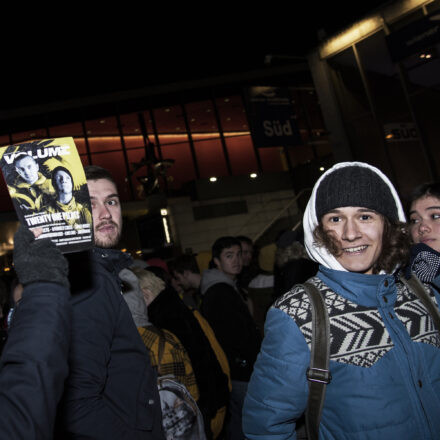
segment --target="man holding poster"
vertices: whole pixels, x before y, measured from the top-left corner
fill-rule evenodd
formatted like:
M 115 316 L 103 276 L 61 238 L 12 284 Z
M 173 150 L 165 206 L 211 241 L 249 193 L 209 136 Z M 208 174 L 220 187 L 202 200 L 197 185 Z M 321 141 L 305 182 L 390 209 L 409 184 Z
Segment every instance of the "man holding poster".
M 119 243 L 122 227 L 121 206 L 115 182 L 107 170 L 96 166 L 87 166 L 85 171 L 92 209 L 94 236 L 94 248 L 86 253 L 76 253 L 68 255 L 73 309 L 71 347 L 69 358 L 70 373 L 66 383 L 65 391 L 59 411 L 56 438 L 82 439 L 86 438 L 106 440 L 110 439 L 163 440 L 161 409 L 156 375 L 151 365 L 147 350 L 137 330 L 128 307 L 121 293 L 121 282 L 118 273 L 132 264 L 132 257 L 113 248 Z

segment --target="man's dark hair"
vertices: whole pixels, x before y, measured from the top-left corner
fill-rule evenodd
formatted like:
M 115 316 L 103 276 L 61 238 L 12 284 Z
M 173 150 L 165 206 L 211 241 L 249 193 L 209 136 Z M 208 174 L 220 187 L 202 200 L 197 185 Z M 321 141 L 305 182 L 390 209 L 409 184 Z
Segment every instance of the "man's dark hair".
M 52 181 L 52 185 L 58 193 L 58 188 L 55 183 L 55 177 L 58 171 L 63 171 L 67 173 L 69 175 L 72 182 L 72 188 L 74 184 L 74 181 L 71 172 L 66 168 L 62 166 L 58 166 L 52 170 L 51 181 Z
M 86 180 L 93 180 L 106 179 L 113 183 L 116 187 L 117 185 L 111 173 L 106 169 L 102 167 L 94 165 L 88 165 L 84 167 L 85 177 L 86 175 Z
M 217 239 L 214 243 L 212 247 L 212 258 L 220 258 L 221 253 L 224 249 L 231 248 L 231 247 L 236 245 L 240 247 L 241 249 L 241 244 L 239 240 L 237 238 L 230 236 L 225 236 Z
M 401 222 L 392 222 L 382 215 L 384 222 L 384 229 L 382 239 L 382 247 L 380 255 L 373 267 L 373 274 L 378 274 L 382 269 L 387 273 L 392 273 L 398 266 L 402 267 L 406 264 L 409 258 L 410 248 L 410 238 L 405 224 Z M 321 221 L 313 233 L 316 246 L 325 247 L 333 256 L 338 257 L 342 252 L 335 237 L 325 230 Z
M 181 274 L 183 274 L 186 270 L 190 272 L 200 274 L 200 270 L 196 259 L 194 255 L 185 254 L 177 257 L 170 262 L 169 266 L 171 272 L 175 272 Z
M 407 212 L 409 213 L 412 204 L 419 199 L 431 196 L 436 198 L 440 200 L 440 182 L 428 182 L 418 186 L 414 188 L 410 195 L 408 199 L 407 208 Z
M 242 235 L 240 236 L 236 236 L 235 238 L 241 242 L 244 242 L 251 246 L 254 246 L 253 242 L 249 237 Z

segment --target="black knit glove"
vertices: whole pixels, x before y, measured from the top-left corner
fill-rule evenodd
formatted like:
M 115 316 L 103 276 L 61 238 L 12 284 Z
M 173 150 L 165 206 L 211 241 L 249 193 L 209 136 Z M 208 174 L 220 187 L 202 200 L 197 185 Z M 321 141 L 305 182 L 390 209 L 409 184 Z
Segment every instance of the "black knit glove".
M 49 239 L 45 239 L 35 240 L 34 234 L 21 224 L 14 237 L 14 248 L 13 255 L 14 265 L 19 281 L 24 285 L 36 282 L 53 282 L 69 288 L 68 275 L 68 262 L 53 242 Z
M 411 248 L 410 270 L 415 273 L 422 282 L 432 282 L 440 273 L 440 253 L 425 244 L 422 243 L 415 245 Z

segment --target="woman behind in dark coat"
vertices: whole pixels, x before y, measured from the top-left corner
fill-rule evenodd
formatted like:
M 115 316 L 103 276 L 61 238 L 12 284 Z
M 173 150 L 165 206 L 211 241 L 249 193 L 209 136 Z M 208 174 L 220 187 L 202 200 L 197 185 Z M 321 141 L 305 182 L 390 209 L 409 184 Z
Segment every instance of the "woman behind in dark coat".
M 209 341 L 191 310 L 186 306 L 172 286 L 164 281 L 168 278 L 166 271 L 158 267 L 150 266 L 143 269 L 132 269 L 137 276 L 148 308 L 148 316 L 151 323 L 158 328 L 165 329 L 175 334 L 185 348 L 191 361 L 199 389 L 200 397 L 197 402 L 204 418 L 206 434 L 208 438 L 215 438 L 221 433 L 216 429 L 212 430 L 213 426 L 211 422 L 215 419 L 218 411 L 226 407 L 229 397 L 228 378 L 223 372 Z

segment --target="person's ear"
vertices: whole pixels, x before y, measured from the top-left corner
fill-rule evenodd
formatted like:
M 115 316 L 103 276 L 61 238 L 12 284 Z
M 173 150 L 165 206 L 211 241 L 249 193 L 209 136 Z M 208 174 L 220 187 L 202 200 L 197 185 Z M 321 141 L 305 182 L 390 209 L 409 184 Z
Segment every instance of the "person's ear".
M 213 260 L 215 264 L 217 269 L 221 268 L 220 267 L 220 260 L 216 257 L 214 257 Z

